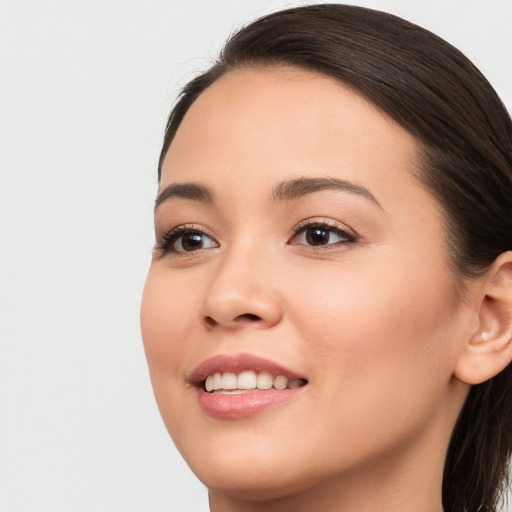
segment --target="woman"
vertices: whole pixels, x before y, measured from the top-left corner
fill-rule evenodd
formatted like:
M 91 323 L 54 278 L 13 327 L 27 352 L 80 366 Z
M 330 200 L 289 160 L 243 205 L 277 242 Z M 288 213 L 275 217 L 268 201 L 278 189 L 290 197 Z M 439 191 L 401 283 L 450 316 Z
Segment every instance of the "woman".
M 459 51 L 427 31 L 391 15 L 356 7 L 330 4 L 292 9 L 269 15 L 245 27 L 228 41 L 216 65 L 186 86 L 169 119 L 159 166 L 160 187 L 155 207 L 156 246 L 143 297 L 142 330 L 155 395 L 168 430 L 188 464 L 209 489 L 212 511 L 495 511 L 506 479 L 511 446 L 512 272 L 512 127 L 510 117 L 487 81 Z

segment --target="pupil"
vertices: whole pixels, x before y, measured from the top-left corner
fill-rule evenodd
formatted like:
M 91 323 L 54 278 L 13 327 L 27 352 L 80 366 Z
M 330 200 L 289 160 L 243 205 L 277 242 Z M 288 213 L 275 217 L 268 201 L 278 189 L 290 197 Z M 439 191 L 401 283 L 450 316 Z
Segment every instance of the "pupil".
M 195 250 L 201 247 L 202 245 L 202 239 L 200 235 L 196 234 L 188 234 L 183 237 L 182 245 L 185 250 Z
M 308 242 L 312 245 L 323 245 L 327 243 L 329 238 L 327 230 L 320 228 L 314 228 L 309 230 L 306 237 Z

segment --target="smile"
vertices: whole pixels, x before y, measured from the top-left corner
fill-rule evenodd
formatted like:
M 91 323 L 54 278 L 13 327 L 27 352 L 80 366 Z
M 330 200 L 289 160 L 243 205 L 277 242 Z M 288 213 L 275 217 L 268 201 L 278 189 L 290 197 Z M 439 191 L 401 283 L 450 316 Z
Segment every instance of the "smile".
M 302 392 L 308 383 L 307 379 L 269 360 L 247 354 L 219 355 L 208 359 L 197 367 L 188 380 L 194 387 L 200 407 L 207 415 L 224 419 L 240 418 L 260 413 L 273 406 L 288 401 Z

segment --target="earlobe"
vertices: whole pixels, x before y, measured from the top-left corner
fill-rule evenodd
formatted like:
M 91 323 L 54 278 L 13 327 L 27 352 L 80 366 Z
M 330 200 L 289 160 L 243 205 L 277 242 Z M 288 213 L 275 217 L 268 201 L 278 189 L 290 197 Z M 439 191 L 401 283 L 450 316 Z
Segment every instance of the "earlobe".
M 507 251 L 499 256 L 486 274 L 481 280 L 480 292 L 478 316 L 478 328 L 463 346 L 457 362 L 454 374 L 461 381 L 471 385 L 478 384 L 490 379 L 496 375 L 509 365 L 512 360 L 512 251 Z

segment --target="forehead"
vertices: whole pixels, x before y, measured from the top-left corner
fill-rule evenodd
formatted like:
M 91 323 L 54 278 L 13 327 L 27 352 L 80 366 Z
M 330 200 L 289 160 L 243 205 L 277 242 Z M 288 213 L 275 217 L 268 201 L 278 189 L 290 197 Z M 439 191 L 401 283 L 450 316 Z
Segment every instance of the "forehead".
M 232 186 L 234 190 L 246 189 L 249 182 L 253 184 L 252 190 L 286 179 L 308 176 L 331 175 L 376 188 L 394 183 L 394 194 L 401 192 L 396 187 L 420 185 L 409 171 L 414 167 L 417 145 L 413 137 L 366 99 L 335 79 L 315 73 L 287 67 L 244 69 L 228 73 L 205 90 L 192 105 L 183 120 L 163 162 L 161 187 L 176 181 L 197 181 L 213 183 L 222 188 Z

